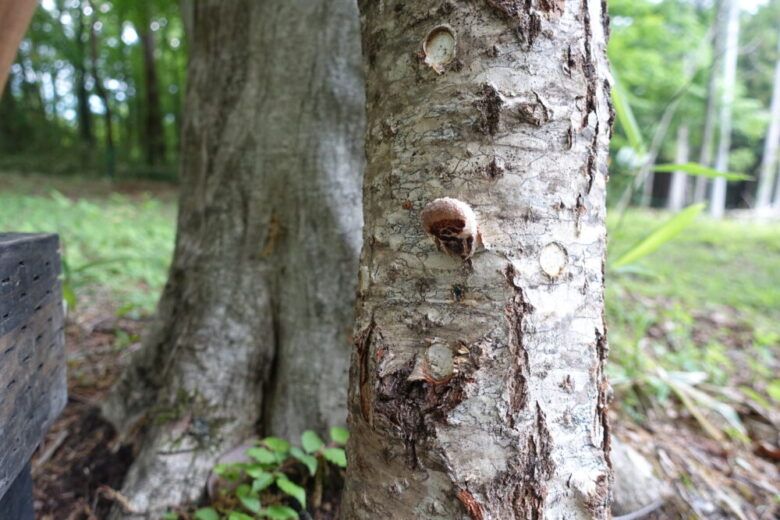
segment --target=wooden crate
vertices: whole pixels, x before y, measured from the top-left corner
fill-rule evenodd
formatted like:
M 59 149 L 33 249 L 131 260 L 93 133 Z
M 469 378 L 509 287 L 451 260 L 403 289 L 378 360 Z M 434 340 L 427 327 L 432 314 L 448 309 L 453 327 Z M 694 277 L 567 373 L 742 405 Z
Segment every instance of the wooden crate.
M 59 276 L 60 268 L 58 236 L 51 234 L 0 233 L 0 520 L 28 518 L 30 506 L 29 460 L 48 429 L 65 406 L 67 396 L 64 348 L 64 318 Z

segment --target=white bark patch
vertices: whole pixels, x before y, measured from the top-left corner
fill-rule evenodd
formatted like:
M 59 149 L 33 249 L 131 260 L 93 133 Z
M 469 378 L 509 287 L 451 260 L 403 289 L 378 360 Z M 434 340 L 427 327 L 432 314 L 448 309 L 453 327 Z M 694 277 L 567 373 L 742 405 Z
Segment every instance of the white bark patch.
M 546 245 L 542 250 L 539 259 L 540 265 L 543 271 L 551 278 L 557 278 L 564 272 L 568 264 L 568 255 L 564 247 L 557 243 L 553 242 Z
M 423 42 L 422 49 L 425 64 L 429 66 L 435 71 L 440 74 L 444 73 L 446 65 L 452 62 L 455 56 L 456 46 L 456 40 L 455 35 L 450 27 L 446 26 L 439 26 L 430 31 Z

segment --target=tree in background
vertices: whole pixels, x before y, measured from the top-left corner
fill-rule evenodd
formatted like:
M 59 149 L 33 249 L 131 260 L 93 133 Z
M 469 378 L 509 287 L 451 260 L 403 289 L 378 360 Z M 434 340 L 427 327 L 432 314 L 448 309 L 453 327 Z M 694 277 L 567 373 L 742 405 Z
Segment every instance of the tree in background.
M 206 0 L 194 2 L 193 42 L 183 136 L 182 187 L 175 254 L 153 330 L 103 408 L 124 437 L 141 427 L 140 450 L 122 489 L 135 509 L 156 511 L 168 504 L 196 500 L 217 457 L 249 437 L 273 433 L 291 439 L 309 427 L 318 430 L 345 422 L 346 375 L 356 267 L 362 221 L 359 208 L 363 159 L 364 105 L 356 8 L 350 0 L 278 0 L 270 2 Z
M 446 3 L 432 0 L 384 2 L 360 1 L 367 77 L 368 118 L 364 248 L 361 257 L 355 348 L 351 364 L 349 464 L 341 517 L 347 519 L 608 518 L 609 434 L 606 413 L 608 385 L 603 374 L 607 351 L 603 313 L 604 221 L 608 147 L 611 121 L 606 46 L 607 17 L 600 1 L 515 3 L 501 1 Z
M 756 209 L 764 210 L 770 207 L 772 200 L 772 186 L 777 176 L 778 164 L 778 147 L 780 147 L 780 37 L 778 37 L 778 54 L 775 69 L 772 98 L 771 97 L 770 120 L 769 127 L 766 137 L 761 163 L 761 168 L 756 199 Z M 780 206 L 780 184 L 778 184 L 776 201 Z
M 725 32 L 722 81 L 721 88 L 719 127 L 719 140 L 716 158 L 715 169 L 721 171 L 727 171 L 729 167 L 729 156 L 731 144 L 732 118 L 732 112 L 735 94 L 738 50 L 739 50 L 739 16 L 740 12 L 738 0 L 722 0 L 725 20 Z M 727 180 L 721 177 L 712 180 L 712 190 L 710 196 L 710 215 L 715 218 L 722 218 L 725 211 L 727 190 Z
M 22 169 L 53 173 L 88 173 L 106 170 L 101 159 L 114 146 L 118 179 L 124 176 L 173 176 L 169 173 L 178 157 L 181 103 L 186 56 L 186 42 L 176 0 L 166 0 L 141 3 L 129 0 L 47 0 L 37 11 L 11 73 L 10 85 L 0 104 L 0 144 L 6 169 Z M 109 110 L 111 125 L 107 123 Z

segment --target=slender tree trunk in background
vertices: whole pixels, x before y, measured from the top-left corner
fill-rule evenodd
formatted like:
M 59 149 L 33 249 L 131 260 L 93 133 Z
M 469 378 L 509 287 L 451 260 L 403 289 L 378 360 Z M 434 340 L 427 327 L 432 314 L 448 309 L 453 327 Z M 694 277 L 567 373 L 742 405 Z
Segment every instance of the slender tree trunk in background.
M 605 232 L 605 186 L 611 117 L 605 48 L 607 16 L 601 1 L 462 2 L 362 0 L 363 46 L 367 67 L 368 131 L 364 204 L 366 224 L 361 258 L 354 354 L 351 362 L 349 463 L 341 519 L 507 520 L 532 518 L 607 519 L 610 474 L 605 365 L 607 352 L 603 308 Z M 427 221 L 454 252 L 477 244 L 469 212 L 455 203 L 428 205 L 437 197 L 452 197 L 472 206 L 487 249 L 464 261 L 439 251 L 419 223 L 424 206 Z M 459 232 L 460 243 L 446 235 Z
M 778 169 L 778 148 L 780 144 L 780 38 L 778 38 L 778 54 L 775 69 L 770 115 L 771 119 L 765 141 L 757 192 L 756 205 L 756 210 L 765 210 L 771 206 L 772 189 Z
M 42 93 L 42 86 L 38 80 L 38 76 L 33 66 L 33 60 L 31 48 L 26 52 L 20 48 L 18 62 L 21 66 L 22 72 L 23 85 L 22 89 L 27 99 L 27 106 L 33 108 L 32 112 L 38 116 L 42 122 L 46 118 L 46 105 Z
M 724 40 L 724 23 L 725 17 L 724 0 L 720 0 L 718 4 L 714 26 L 715 33 L 713 38 L 714 50 L 714 58 L 710 69 L 707 90 L 707 100 L 699 159 L 699 163 L 705 166 L 712 166 L 713 141 L 714 137 L 718 95 L 717 90 L 719 65 L 722 59 Z M 696 176 L 693 198 L 693 203 L 705 202 L 707 195 L 708 178 L 702 176 Z
M 104 106 L 104 116 L 106 156 L 106 174 L 109 179 L 113 179 L 115 175 L 115 149 L 113 133 L 113 121 L 111 107 L 108 93 L 105 88 L 102 81 L 102 77 L 99 72 L 99 68 L 97 32 L 95 25 L 97 21 L 97 11 L 90 1 L 93 12 L 93 16 L 90 25 L 91 71 L 95 86 L 95 89 Z
M 739 42 L 739 18 L 740 10 L 738 0 L 722 0 L 725 2 L 726 28 L 723 62 L 723 76 L 720 112 L 720 134 L 715 168 L 720 171 L 727 171 L 731 141 L 732 109 L 735 92 L 736 73 Z M 727 191 L 727 182 L 725 178 L 720 177 L 713 180 L 710 201 L 710 215 L 714 218 L 722 218 L 725 210 Z
M 141 43 L 143 58 L 145 97 L 145 103 L 144 107 L 145 113 L 144 140 L 147 164 L 151 166 L 164 162 L 165 156 L 165 142 L 163 129 L 161 105 L 155 53 L 155 36 L 150 27 L 150 20 L 148 14 L 148 6 L 144 6 L 143 21 L 139 28 L 139 35 Z
M 687 182 L 688 177 L 684 171 L 675 171 L 672 176 L 667 203 L 667 208 L 672 211 L 678 211 L 682 209 L 685 204 Z M 677 136 L 675 162 L 679 164 L 687 163 L 689 160 L 689 130 L 687 124 L 682 124 L 678 127 Z
M 188 48 L 191 49 L 194 43 L 193 41 L 194 21 L 194 0 L 180 0 L 180 9 L 183 26 Z
M 84 150 L 88 152 L 94 142 L 94 136 L 92 128 L 92 113 L 89 106 L 86 84 L 87 72 L 86 66 L 87 54 L 84 40 L 85 28 L 84 15 L 80 5 L 77 9 L 74 40 L 76 49 L 76 54 L 73 65 L 74 69 L 74 89 L 76 93 L 77 105 L 76 111 L 80 141 L 85 145 Z M 58 18 L 60 30 L 65 34 L 66 32 L 65 25 Z M 64 9 L 63 2 L 57 2 L 58 10 L 61 14 Z
M 294 439 L 305 429 L 323 430 L 346 421 L 346 380 L 361 229 L 360 192 L 363 164 L 364 108 L 357 11 L 353 0 L 293 0 L 253 1 L 198 0 L 194 5 L 195 34 L 189 69 L 182 154 L 180 215 L 174 259 L 158 311 L 157 323 L 104 406 L 105 415 L 126 435 L 144 417 L 148 427 L 139 452 L 122 489 L 135 508 L 145 510 L 198 498 L 217 457 L 255 434 L 273 434 Z

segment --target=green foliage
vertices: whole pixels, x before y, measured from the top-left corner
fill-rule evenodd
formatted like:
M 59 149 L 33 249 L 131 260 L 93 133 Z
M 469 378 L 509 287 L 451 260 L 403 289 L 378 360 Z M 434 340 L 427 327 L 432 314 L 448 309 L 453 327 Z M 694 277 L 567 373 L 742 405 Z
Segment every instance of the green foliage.
M 654 231 L 644 237 L 635 245 L 626 252 L 611 265 L 615 268 L 619 268 L 633 262 L 651 253 L 671 240 L 689 226 L 696 217 L 704 208 L 705 203 L 692 205 L 678 213 Z
M 72 175 L 102 174 L 107 151 L 108 124 L 104 116 L 106 111 L 98 86 L 98 80 L 106 92 L 112 117 L 111 126 L 119 177 L 175 178 L 177 154 L 187 58 L 186 39 L 177 0 L 138 2 L 131 0 L 58 0 L 44 3 L 36 12 L 11 71 L 6 92 L 0 101 L 0 168 Z M 149 140 L 148 123 L 150 119 L 156 120 L 162 128 L 166 157 L 153 161 L 148 160 Z M 148 94 L 152 89 L 159 93 L 159 111 L 151 111 Z M 149 33 L 154 48 L 151 53 L 145 53 L 141 34 Z M 149 75 L 145 56 L 153 56 L 154 76 Z M 93 28 L 97 55 L 92 57 Z
M 300 447 L 291 445 L 283 439 L 271 437 L 256 442 L 255 446 L 245 452 L 250 461 L 217 465 L 213 470 L 228 485 L 219 491 L 219 495 L 214 504 L 196 511 L 194 517 L 198 520 L 252 520 L 268 518 L 277 519 L 299 519 L 298 510 L 304 511 L 307 506 L 307 494 L 306 481 L 322 479 L 328 471 L 328 463 L 340 468 L 347 467 L 344 446 L 350 434 L 343 428 L 330 428 L 331 443 L 326 443 L 313 430 L 302 433 Z
M 653 170 L 657 172 L 670 172 L 681 171 L 692 176 L 702 176 L 710 178 L 714 178 L 723 177 L 730 181 L 749 180 L 754 179 L 751 176 L 739 173 L 725 172 L 721 172 L 712 168 L 707 167 L 697 163 L 689 163 L 679 164 L 660 164 L 653 166 Z
M 667 403 L 673 396 L 712 437 L 722 439 L 724 434 L 739 440 L 744 439 L 744 431 L 736 410 L 742 401 L 749 400 L 753 408 L 771 410 L 780 404 L 780 381 L 771 367 L 777 367 L 777 346 L 780 342 L 780 264 L 775 260 L 780 252 L 780 236 L 777 226 L 702 219 L 695 219 L 675 240 L 619 269 L 612 268 L 607 284 L 606 305 L 611 352 L 609 370 L 619 406 L 630 415 L 640 415 L 645 408 Z M 659 214 L 631 210 L 617 229 L 617 216 L 608 221 L 614 243 L 641 242 L 647 228 L 658 224 Z M 612 248 L 609 255 L 616 258 L 625 254 L 618 248 Z
M 2 191 L 0 195 L 0 229 L 22 232 L 51 232 L 60 234 L 63 275 L 63 294 L 70 308 L 76 307 L 81 299 L 109 298 L 118 303 L 120 313 L 136 316 L 152 313 L 161 288 L 165 282 L 174 239 L 174 205 L 146 196 L 136 198 L 115 194 L 103 199 L 70 198 L 54 190 L 46 196 L 29 195 L 15 191 Z

